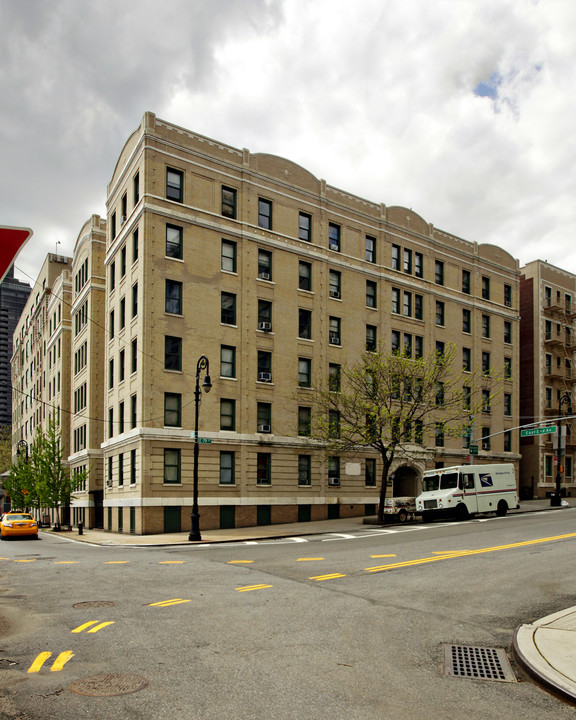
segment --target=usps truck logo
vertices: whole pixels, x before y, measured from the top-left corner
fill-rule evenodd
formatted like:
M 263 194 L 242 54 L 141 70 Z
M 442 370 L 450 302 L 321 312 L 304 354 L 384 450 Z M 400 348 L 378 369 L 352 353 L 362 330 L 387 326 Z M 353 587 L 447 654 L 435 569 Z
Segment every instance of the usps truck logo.
M 491 476 L 487 474 L 479 474 L 480 484 L 481 482 L 481 487 L 493 487 L 493 482 Z

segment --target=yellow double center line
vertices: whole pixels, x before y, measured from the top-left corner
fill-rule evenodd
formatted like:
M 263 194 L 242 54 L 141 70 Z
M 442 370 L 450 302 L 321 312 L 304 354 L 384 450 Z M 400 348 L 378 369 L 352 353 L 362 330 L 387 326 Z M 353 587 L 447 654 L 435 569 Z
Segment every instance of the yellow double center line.
M 529 546 L 549 542 L 576 537 L 576 533 L 571 533 L 562 535 L 554 536 L 504 545 L 490 547 L 473 550 L 467 550 L 451 552 L 433 557 L 416 559 L 413 560 L 366 568 L 365 571 L 370 572 L 378 572 L 440 561 L 443 560 L 487 553 Z

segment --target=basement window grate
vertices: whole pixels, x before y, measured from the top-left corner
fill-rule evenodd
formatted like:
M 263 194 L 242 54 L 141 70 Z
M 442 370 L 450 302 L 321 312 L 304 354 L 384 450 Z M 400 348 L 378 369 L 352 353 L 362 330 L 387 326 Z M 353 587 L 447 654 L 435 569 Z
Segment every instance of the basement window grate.
M 445 644 L 444 649 L 444 675 L 448 676 L 515 683 L 516 679 L 504 649 L 500 648 L 488 648 L 459 645 L 453 645 Z

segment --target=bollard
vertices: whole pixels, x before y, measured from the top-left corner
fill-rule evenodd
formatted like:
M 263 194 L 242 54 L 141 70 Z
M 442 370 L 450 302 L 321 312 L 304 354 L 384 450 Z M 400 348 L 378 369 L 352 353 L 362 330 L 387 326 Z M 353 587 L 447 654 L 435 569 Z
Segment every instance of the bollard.
M 79 535 L 83 535 L 83 524 L 84 523 L 80 522 L 78 524 L 78 533 Z

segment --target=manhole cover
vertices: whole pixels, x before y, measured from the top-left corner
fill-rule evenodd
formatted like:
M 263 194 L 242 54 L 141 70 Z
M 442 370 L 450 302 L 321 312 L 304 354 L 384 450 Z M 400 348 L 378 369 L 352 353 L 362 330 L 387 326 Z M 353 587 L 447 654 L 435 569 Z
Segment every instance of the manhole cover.
M 85 602 L 80 602 L 73 605 L 74 609 L 86 609 L 99 608 L 112 607 L 115 603 L 111 601 L 83 601 Z
M 148 680 L 140 676 L 127 674 L 104 674 L 81 679 L 77 681 L 70 686 L 70 690 L 78 694 L 89 696 L 104 697 L 115 696 L 133 693 L 145 688 L 148 684 Z
M 503 648 L 488 648 L 459 645 L 444 645 L 444 675 L 458 677 L 507 682 L 516 682 L 515 677 L 505 652 Z

